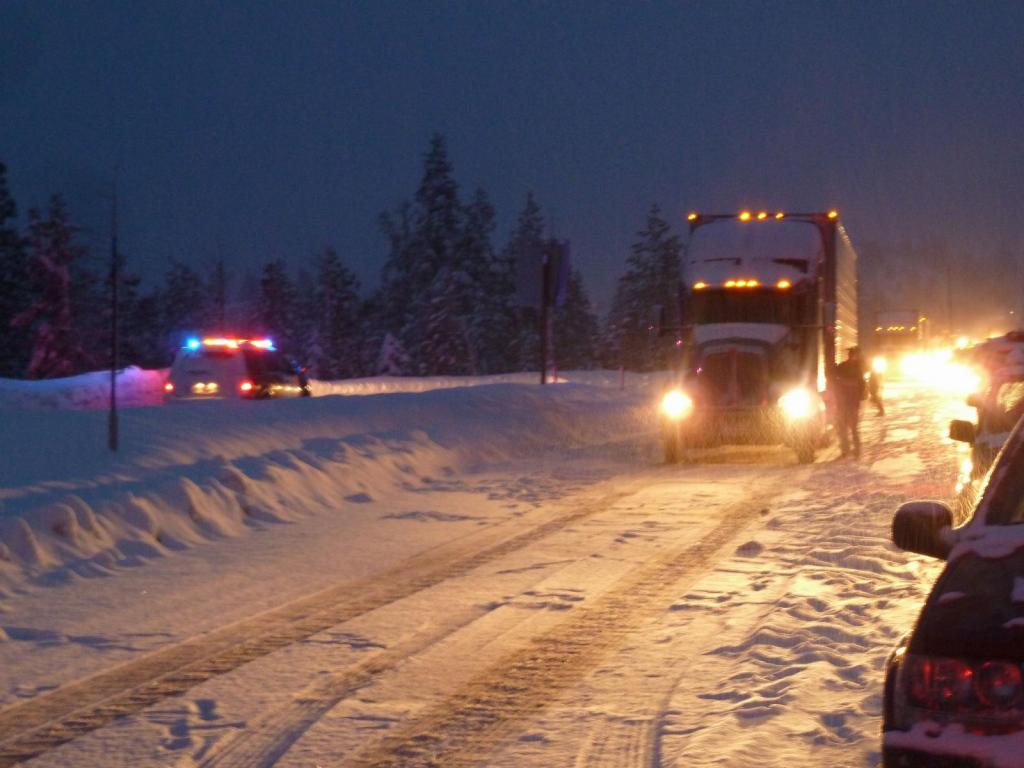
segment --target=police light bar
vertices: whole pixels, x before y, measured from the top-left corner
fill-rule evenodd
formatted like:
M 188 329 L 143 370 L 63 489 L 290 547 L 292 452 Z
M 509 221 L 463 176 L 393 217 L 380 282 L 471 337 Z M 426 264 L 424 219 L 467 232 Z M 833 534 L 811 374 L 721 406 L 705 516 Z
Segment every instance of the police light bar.
M 273 340 L 269 338 L 253 339 L 228 338 L 220 337 L 208 337 L 201 340 L 193 337 L 187 340 L 185 347 L 190 350 L 198 350 L 201 346 L 214 347 L 225 347 L 231 349 L 236 349 L 243 345 L 248 345 L 258 349 L 271 350 L 276 350 Z

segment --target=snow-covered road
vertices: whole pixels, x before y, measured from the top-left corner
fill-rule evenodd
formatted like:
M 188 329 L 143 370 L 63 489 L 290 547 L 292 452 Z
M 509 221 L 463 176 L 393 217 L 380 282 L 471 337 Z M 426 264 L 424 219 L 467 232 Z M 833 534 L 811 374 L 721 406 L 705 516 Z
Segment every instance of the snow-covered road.
M 260 498 L 267 514 L 242 534 L 226 523 L 199 542 L 179 532 L 146 550 L 117 545 L 57 562 L 63 550 L 36 537 L 44 562 L 11 576 L 0 610 L 0 759 L 1 766 L 29 757 L 30 766 L 188 766 L 483 765 L 514 766 L 877 765 L 882 663 L 899 636 L 908 630 L 939 565 L 894 550 L 887 541 L 891 514 L 904 499 L 951 496 L 958 464 L 955 447 L 941 437 L 954 407 L 947 398 L 895 388 L 886 420 L 866 416 L 864 459 L 799 466 L 785 450 L 733 448 L 709 453 L 699 465 L 661 466 L 652 424 L 628 411 L 645 412 L 645 396 L 574 393 L 539 400 L 516 389 L 483 388 L 473 395 L 419 395 L 380 401 L 412 423 L 423 412 L 468 407 L 521 447 L 504 453 L 462 442 L 467 426 L 351 441 L 339 460 L 352 475 L 334 497 L 291 445 L 279 445 L 276 470 L 227 453 L 228 437 L 208 448 L 221 462 L 188 478 L 196 484 L 241 482 L 224 466 L 248 468 L 246 494 Z M 344 507 L 344 514 L 281 514 L 267 494 L 295 470 L 315 489 L 306 503 Z M 546 417 L 556 451 L 514 433 L 526 401 Z M 7 501 L 19 510 L 55 491 L 45 472 L 26 460 L 34 473 Z M 140 465 L 168 484 L 167 442 L 151 447 Z M 109 482 L 76 491 L 91 505 Z M 258 436 L 268 456 L 273 440 L 265 424 Z M 118 554 L 100 570 L 93 561 L 111 550 Z M 595 421 L 583 430 L 576 421 L 590 411 Z M 197 514 L 213 513 L 187 493 Z M 304 450 L 321 435 L 302 433 Z M 112 476 L 142 481 L 126 469 Z

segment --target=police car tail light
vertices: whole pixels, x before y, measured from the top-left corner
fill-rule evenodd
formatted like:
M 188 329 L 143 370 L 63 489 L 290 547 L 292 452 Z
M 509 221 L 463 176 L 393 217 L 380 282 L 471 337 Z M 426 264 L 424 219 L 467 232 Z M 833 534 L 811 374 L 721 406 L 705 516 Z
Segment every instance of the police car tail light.
M 910 705 L 930 710 L 969 712 L 984 714 L 1007 713 L 1014 711 L 1019 716 L 1024 705 L 1024 686 L 1022 682 L 1022 670 L 1019 663 L 996 661 L 969 662 L 950 658 L 908 655 L 906 663 L 906 692 Z
M 244 393 L 250 393 L 253 389 L 253 383 L 247 380 L 241 382 L 239 386 L 240 391 Z
M 169 381 L 164 384 L 164 391 L 168 393 L 173 393 L 175 388 L 174 384 Z

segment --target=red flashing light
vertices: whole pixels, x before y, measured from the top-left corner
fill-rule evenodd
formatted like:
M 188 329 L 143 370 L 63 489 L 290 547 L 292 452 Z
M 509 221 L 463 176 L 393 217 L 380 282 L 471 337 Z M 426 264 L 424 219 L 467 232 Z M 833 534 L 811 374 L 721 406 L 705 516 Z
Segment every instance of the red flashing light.
M 164 391 L 168 393 L 172 393 L 175 388 L 172 382 L 169 381 L 164 384 Z
M 243 381 L 239 386 L 240 391 L 247 393 L 253 391 L 253 383 L 250 381 Z

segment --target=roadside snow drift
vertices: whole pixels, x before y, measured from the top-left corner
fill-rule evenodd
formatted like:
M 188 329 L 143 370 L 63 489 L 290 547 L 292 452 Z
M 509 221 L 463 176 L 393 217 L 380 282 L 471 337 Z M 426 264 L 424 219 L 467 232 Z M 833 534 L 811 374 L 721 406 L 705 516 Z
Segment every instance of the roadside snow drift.
M 101 411 L 24 410 L 3 412 L 0 453 L 0 597 L 27 579 L 50 581 L 101 573 L 122 565 L 131 565 L 214 538 L 236 536 L 252 528 L 324 511 L 339 513 L 369 494 L 427 476 L 444 476 L 492 462 L 554 448 L 578 447 L 639 434 L 652 428 L 650 398 L 634 388 L 630 393 L 566 383 L 549 387 L 507 384 L 358 398 L 330 397 L 267 402 L 229 401 L 125 410 L 121 415 L 121 450 L 115 459 L 106 450 L 106 414 Z
M 92 410 L 109 408 L 110 376 L 109 371 L 97 371 L 70 377 L 45 380 L 21 380 L 0 378 L 0 412 L 11 410 Z M 337 395 L 362 396 L 392 393 L 417 393 L 438 390 L 497 384 L 537 384 L 539 377 L 538 371 L 485 376 L 398 377 L 386 376 L 330 381 L 312 379 L 310 383 L 313 396 Z M 133 366 L 117 371 L 118 402 L 121 407 L 155 406 L 163 404 L 163 387 L 168 373 L 167 369 L 146 370 Z M 663 374 L 621 374 L 617 371 L 596 370 L 563 372 L 558 375 L 558 383 L 572 382 L 612 388 L 625 384 L 630 388 L 647 385 L 660 379 Z

